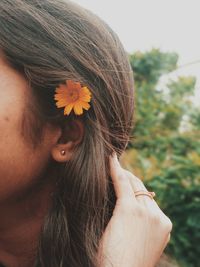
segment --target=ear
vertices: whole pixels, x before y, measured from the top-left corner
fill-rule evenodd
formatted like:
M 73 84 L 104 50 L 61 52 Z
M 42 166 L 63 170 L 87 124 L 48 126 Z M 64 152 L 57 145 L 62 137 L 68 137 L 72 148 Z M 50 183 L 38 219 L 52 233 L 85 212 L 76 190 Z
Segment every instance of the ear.
M 58 162 L 64 162 L 69 161 L 71 157 L 74 150 L 74 147 L 82 141 L 84 134 L 84 129 L 82 121 L 78 120 L 69 121 L 63 130 L 59 129 L 59 130 L 56 141 L 52 148 L 51 153 L 53 159 Z

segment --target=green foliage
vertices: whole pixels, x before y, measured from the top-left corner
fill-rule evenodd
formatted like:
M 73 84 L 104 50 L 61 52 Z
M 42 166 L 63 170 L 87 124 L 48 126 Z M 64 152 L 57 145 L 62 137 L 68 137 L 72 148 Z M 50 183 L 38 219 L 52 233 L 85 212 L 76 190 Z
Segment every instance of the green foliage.
M 156 192 L 158 201 L 161 207 L 173 222 L 173 230 L 171 240 L 167 250 L 180 264 L 180 266 L 195 267 L 199 267 L 198 257 L 200 253 L 200 145 L 200 110 L 194 107 L 190 97 L 193 95 L 196 81 L 195 77 L 180 77 L 175 81 L 169 81 L 167 85 L 167 90 L 162 90 L 162 88 L 158 88 L 158 82 L 161 76 L 175 70 L 178 58 L 177 54 L 173 53 L 164 53 L 154 48 L 153 50 L 146 53 L 142 53 L 138 52 L 130 56 L 131 65 L 134 72 L 136 88 L 136 119 L 135 128 L 133 132 L 135 138 L 129 145 L 127 153 L 125 157 L 125 161 L 133 172 L 144 177 L 147 186 Z
M 132 68 L 134 72 L 136 82 L 139 83 L 147 82 L 149 84 L 148 85 L 157 83 L 161 75 L 169 72 L 174 70 L 175 69 L 177 65 L 178 55 L 174 53 L 163 53 L 159 51 L 161 50 L 156 49 L 152 49 L 151 51 L 144 54 L 140 52 L 138 52 L 132 55 L 130 55 L 130 61 Z
M 169 82 L 170 94 L 173 99 L 174 100 L 179 99 L 177 100 L 181 100 L 180 98 L 183 96 L 190 96 L 194 93 L 195 83 L 196 83 L 196 79 L 193 78 L 195 77 L 179 77 L 179 81 L 178 83 L 173 81 L 170 84 Z
M 191 115 L 191 120 L 193 127 L 194 130 L 199 130 L 200 132 L 200 112 L 198 111 L 199 110 L 194 108 L 190 113 Z

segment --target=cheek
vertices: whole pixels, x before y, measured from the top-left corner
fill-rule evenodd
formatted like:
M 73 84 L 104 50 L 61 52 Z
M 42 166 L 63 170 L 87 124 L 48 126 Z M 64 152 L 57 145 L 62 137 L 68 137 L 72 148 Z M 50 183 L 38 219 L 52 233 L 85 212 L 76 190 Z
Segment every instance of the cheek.
M 41 174 L 44 170 L 46 166 L 48 159 L 48 151 L 45 147 L 34 150 L 27 144 L 21 135 L 21 127 L 20 120 L 17 119 L 17 117 L 5 117 L 1 116 L 0 123 L 0 128 L 2 129 L 0 132 L 0 202 L 7 198 L 18 195 L 25 190 L 31 187 L 34 182 Z

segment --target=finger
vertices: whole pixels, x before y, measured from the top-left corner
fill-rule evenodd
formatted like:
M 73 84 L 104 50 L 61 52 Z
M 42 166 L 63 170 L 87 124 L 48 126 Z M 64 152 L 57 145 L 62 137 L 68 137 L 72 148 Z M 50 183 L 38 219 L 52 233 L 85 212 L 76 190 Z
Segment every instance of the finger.
M 134 200 L 135 198 L 133 190 L 129 180 L 128 176 L 123 172 L 118 160 L 117 157 L 116 152 L 114 155 L 109 157 L 110 169 L 110 173 L 113 183 L 117 198 L 125 198 L 129 197 Z
M 139 195 L 141 196 L 137 196 L 136 199 L 138 202 L 150 209 L 153 214 L 159 214 L 162 218 L 164 214 L 163 212 L 160 208 L 155 200 L 150 198 L 149 196 L 143 195 Z M 140 179 L 130 172 L 126 170 L 125 171 L 129 173 L 129 179 L 132 186 L 134 192 L 137 191 L 141 190 L 148 191 L 144 184 L 143 183 Z
M 147 188 L 145 186 L 141 180 L 129 171 L 127 170 L 123 169 L 127 174 L 129 178 L 129 180 L 133 189 L 134 192 L 140 191 L 144 191 L 148 192 Z M 150 204 L 148 203 L 153 201 L 152 200 L 149 196 L 145 195 L 138 195 L 140 196 L 136 196 L 136 200 L 141 203 L 144 204 Z
M 162 212 L 161 210 L 154 199 L 152 199 L 148 196 L 144 195 L 141 195 L 136 197 L 136 200 L 143 205 L 144 205 L 150 209 L 153 213 Z M 127 173 L 130 182 L 134 192 L 142 190 L 144 191 L 148 191 L 147 189 L 141 180 L 132 173 L 130 171 L 123 169 L 124 172 Z

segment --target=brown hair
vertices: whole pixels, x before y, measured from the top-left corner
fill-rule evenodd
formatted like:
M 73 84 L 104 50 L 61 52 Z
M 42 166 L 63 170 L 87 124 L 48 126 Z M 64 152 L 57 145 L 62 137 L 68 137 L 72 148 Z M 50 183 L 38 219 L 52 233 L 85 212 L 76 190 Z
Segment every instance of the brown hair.
M 69 1 L 56 0 L 0 0 L 0 48 L 11 66 L 24 75 L 28 82 L 35 98 L 34 104 L 27 105 L 31 112 L 25 113 L 22 128 L 25 138 L 31 138 L 32 144 L 37 145 L 41 142 L 42 130 L 46 122 L 55 123 L 63 127 L 69 124 L 76 117 L 73 113 L 68 116 L 64 116 L 61 110 L 56 108 L 53 97 L 56 86 L 67 79 L 78 81 L 90 88 L 92 95 L 91 108 L 81 116 L 85 129 L 83 140 L 73 153 L 73 157 L 65 164 L 55 165 L 56 171 L 56 186 L 53 205 L 46 219 L 39 246 L 36 266 L 53 267 L 70 266 L 74 267 L 85 266 L 96 266 L 96 253 L 100 238 L 111 216 L 115 201 L 115 195 L 109 174 L 108 157 L 115 150 L 119 155 L 124 151 L 130 139 L 130 133 L 133 126 L 133 78 L 127 54 L 124 50 L 117 36 L 106 23 L 90 12 Z

